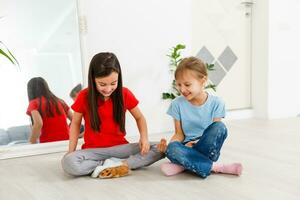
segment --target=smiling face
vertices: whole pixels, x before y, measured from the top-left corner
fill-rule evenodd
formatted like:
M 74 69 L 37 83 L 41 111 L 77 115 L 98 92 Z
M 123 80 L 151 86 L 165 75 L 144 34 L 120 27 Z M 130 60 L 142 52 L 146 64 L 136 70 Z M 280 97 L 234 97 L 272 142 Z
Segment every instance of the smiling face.
M 101 77 L 95 78 L 95 82 L 97 90 L 104 98 L 105 100 L 109 98 L 111 95 L 116 89 L 118 85 L 118 73 L 116 72 L 112 72 L 111 74 L 105 77 Z
M 177 77 L 176 82 L 176 84 L 177 88 L 182 95 L 189 101 L 192 102 L 202 97 L 202 96 L 205 92 L 204 90 L 205 86 L 206 78 L 207 77 L 199 78 L 194 71 L 190 70 L 185 70 Z

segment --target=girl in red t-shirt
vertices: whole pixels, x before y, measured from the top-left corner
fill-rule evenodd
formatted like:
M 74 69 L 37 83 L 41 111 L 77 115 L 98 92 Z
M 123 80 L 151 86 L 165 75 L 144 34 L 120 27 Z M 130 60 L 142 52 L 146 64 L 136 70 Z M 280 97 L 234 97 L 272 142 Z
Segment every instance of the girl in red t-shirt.
M 27 85 L 27 91 L 28 95 L 29 103 L 26 114 L 27 114 L 31 117 L 32 125 L 32 130 L 31 135 L 29 141 L 31 143 L 36 143 L 39 141 L 40 143 L 57 141 L 69 139 L 69 127 L 67 123 L 67 116 L 71 121 L 72 117 L 72 112 L 64 101 L 55 96 L 50 90 L 47 83 L 43 78 L 39 77 L 35 77 L 30 80 Z
M 138 106 L 138 101 L 128 88 L 123 87 L 121 70 L 119 62 L 116 56 L 112 53 L 99 53 L 92 58 L 89 69 L 88 80 L 88 88 L 81 91 L 72 106 L 74 113 L 73 119 L 71 124 L 69 150 L 62 160 L 62 165 L 65 171 L 70 174 L 75 176 L 91 174 L 92 177 L 107 178 L 118 177 L 127 175 L 130 169 L 135 169 L 152 164 L 164 156 L 157 149 L 157 143 L 149 144 L 146 121 Z M 129 143 L 125 138 L 125 113 L 127 109 L 134 118 L 137 124 L 140 135 L 139 143 Z M 85 124 L 84 143 L 81 150 L 76 150 L 82 117 L 84 118 Z

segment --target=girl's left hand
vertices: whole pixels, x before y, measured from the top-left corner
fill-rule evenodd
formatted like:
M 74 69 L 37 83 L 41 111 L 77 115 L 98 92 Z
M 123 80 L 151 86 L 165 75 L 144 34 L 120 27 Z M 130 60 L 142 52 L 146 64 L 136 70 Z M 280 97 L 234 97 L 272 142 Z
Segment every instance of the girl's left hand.
M 141 151 L 141 155 L 145 155 L 149 152 L 150 148 L 150 145 L 148 139 L 140 139 L 139 142 L 139 146 Z
M 188 147 L 193 147 L 194 146 L 196 142 L 195 141 L 191 141 L 187 143 L 184 145 Z

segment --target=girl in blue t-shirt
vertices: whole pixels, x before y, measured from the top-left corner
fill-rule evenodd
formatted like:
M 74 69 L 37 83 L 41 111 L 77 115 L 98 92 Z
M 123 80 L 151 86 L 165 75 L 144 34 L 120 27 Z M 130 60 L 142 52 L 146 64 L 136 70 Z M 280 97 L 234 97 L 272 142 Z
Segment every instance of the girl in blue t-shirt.
M 176 84 L 181 96 L 177 97 L 171 104 L 167 113 L 174 118 L 175 129 L 175 133 L 172 137 L 169 145 L 163 138 L 157 148 L 162 152 L 165 152 L 166 156 L 172 162 L 162 164 L 161 169 L 164 174 L 168 176 L 177 174 L 185 170 L 191 171 L 204 178 L 208 176 L 212 172 L 224 173 L 240 175 L 242 171 L 242 166 L 239 162 L 226 165 L 215 163 L 219 158 L 222 145 L 227 136 L 227 129 L 221 119 L 225 117 L 225 106 L 223 101 L 219 98 L 209 94 L 204 90 L 207 79 L 207 70 L 205 64 L 199 59 L 195 57 L 190 57 L 182 60 L 176 70 L 175 75 Z

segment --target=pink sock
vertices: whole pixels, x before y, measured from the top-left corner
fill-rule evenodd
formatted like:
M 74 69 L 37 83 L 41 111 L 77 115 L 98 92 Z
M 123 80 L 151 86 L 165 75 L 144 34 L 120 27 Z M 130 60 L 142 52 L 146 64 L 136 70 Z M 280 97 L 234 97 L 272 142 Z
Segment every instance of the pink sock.
M 173 163 L 167 162 L 169 163 L 164 163 L 160 166 L 161 170 L 162 171 L 164 175 L 168 176 L 172 176 L 180 173 L 184 171 L 185 169 L 181 166 Z
M 237 176 L 241 175 L 242 171 L 243 168 L 241 163 L 239 163 L 225 164 L 213 163 L 212 171 L 216 173 L 221 173 L 228 174 L 239 175 Z

